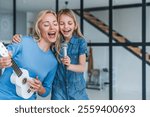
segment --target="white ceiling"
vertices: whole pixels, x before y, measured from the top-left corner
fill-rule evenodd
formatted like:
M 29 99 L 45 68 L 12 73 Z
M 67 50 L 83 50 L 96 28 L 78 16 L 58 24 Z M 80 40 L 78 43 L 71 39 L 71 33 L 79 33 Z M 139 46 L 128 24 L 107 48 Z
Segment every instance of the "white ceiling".
M 48 9 L 50 8 L 55 10 L 55 5 L 56 7 L 55 2 L 57 0 L 16 0 L 17 6 L 16 4 L 17 10 L 18 11 L 38 11 L 44 9 Z M 84 0 L 84 8 L 98 7 L 103 6 L 108 6 L 108 1 L 110 0 Z M 59 9 L 64 8 L 66 8 L 65 1 L 68 1 L 68 5 L 67 8 L 75 9 L 79 9 L 80 7 L 80 0 L 59 0 Z M 0 10 L 3 9 L 7 10 L 11 10 L 12 12 L 12 0 L 0 0 Z M 131 4 L 138 3 L 142 3 L 142 0 L 113 0 L 113 5 Z M 150 0 L 145 1 L 148 2 L 150 2 Z

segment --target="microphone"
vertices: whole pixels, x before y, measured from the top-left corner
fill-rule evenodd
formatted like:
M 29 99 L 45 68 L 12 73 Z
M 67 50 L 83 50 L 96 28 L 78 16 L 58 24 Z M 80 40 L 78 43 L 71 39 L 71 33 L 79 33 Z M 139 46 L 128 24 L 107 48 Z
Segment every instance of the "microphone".
M 67 55 L 67 48 L 68 46 L 66 42 L 65 42 L 63 43 L 62 44 L 63 56 L 64 57 L 68 56 Z

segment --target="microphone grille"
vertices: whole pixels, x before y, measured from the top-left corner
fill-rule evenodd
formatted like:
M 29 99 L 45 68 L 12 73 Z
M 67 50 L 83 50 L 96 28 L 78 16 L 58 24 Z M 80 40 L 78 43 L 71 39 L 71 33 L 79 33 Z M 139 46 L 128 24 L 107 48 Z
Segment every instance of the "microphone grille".
M 62 49 L 64 47 L 68 47 L 67 43 L 65 42 L 61 44 Z

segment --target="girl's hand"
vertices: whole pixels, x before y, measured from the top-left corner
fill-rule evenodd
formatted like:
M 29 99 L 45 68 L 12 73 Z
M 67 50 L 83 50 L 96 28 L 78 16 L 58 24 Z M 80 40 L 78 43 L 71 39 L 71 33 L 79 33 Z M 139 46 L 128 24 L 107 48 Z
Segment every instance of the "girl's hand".
M 12 43 L 17 43 L 21 42 L 21 35 L 19 34 L 15 34 L 12 38 Z
M 61 60 L 64 65 L 69 66 L 71 63 L 71 61 L 69 57 L 67 56 L 61 59 Z
M 12 56 L 11 52 L 7 53 L 10 55 L 7 57 L 1 57 L 0 60 L 0 68 L 6 68 L 12 66 L 11 57 Z
M 30 89 L 34 92 L 40 92 L 41 88 L 43 87 L 41 82 L 38 78 L 37 76 L 36 78 L 32 80 L 28 80 L 29 85 L 33 88 Z

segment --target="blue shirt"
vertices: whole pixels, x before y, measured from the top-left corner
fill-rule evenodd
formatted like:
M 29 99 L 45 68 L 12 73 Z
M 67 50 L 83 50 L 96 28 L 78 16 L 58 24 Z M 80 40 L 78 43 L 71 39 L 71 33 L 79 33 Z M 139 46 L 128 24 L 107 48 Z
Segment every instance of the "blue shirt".
M 42 82 L 42 84 L 46 90 L 46 92 L 42 95 L 40 95 L 44 97 L 46 96 L 50 93 L 52 85 L 53 80 L 56 72 L 57 66 L 57 61 L 54 55 L 51 50 L 45 52 L 40 49 L 36 41 L 31 37 L 25 36 L 27 37 L 22 37 L 22 39 L 21 43 L 13 44 L 7 46 L 9 47 L 7 47 L 9 51 L 12 51 L 12 57 L 20 68 L 22 68 L 28 70 L 29 74 L 30 77 L 34 78 L 38 75 L 38 79 Z M 12 67 L 8 67 L 10 68 L 6 68 L 2 75 L 1 77 L 0 75 L 0 99 L 2 99 L 9 100 L 7 99 L 16 100 L 22 100 L 23 98 L 17 95 L 16 92 L 16 86 L 10 82 L 10 77 L 13 71 Z M 28 99 L 36 99 L 36 94 L 33 94 L 31 98 Z
M 76 72 L 68 70 L 66 68 L 63 63 L 59 63 L 55 78 L 53 84 L 52 92 L 52 96 L 51 99 L 56 100 L 81 100 L 88 99 L 88 97 L 86 93 L 86 86 L 84 78 L 84 73 L 82 72 Z M 67 53 L 71 60 L 71 64 L 79 64 L 79 56 L 87 53 L 87 44 L 85 40 L 85 39 L 80 38 L 75 36 L 73 36 L 68 44 Z M 61 48 L 60 53 L 60 58 L 63 57 L 63 51 Z

